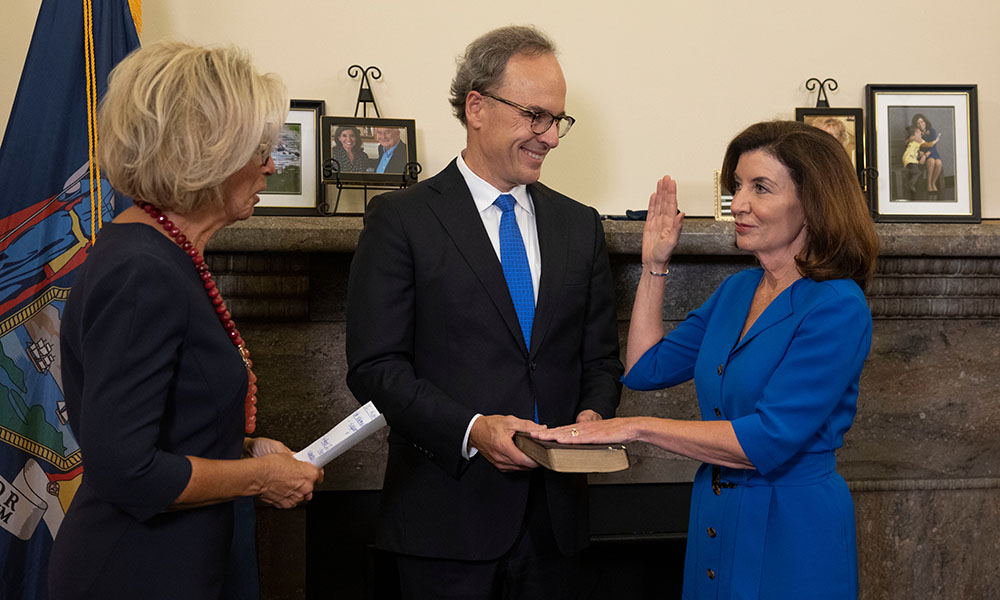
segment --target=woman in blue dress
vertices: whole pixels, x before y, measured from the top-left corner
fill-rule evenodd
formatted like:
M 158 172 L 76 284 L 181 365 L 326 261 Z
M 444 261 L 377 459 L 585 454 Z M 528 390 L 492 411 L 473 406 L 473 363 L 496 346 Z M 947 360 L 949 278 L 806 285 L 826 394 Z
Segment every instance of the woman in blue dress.
M 940 139 L 940 134 L 932 127 L 931 123 L 924 114 L 919 113 L 914 115 L 911 122 L 912 126 L 916 127 L 920 130 L 923 141 L 921 148 L 930 152 L 925 162 L 925 166 L 927 170 L 927 185 L 928 192 L 940 192 L 937 184 L 942 172 L 943 165 L 941 155 L 936 145 Z
M 630 324 L 624 383 L 635 390 L 666 388 L 694 378 L 703 421 L 685 421 L 648 417 L 620 418 L 577 424 L 534 434 L 541 438 L 573 443 L 646 442 L 703 462 L 694 480 L 685 567 L 684 599 L 857 598 L 857 565 L 853 503 L 846 483 L 836 471 L 835 454 L 855 415 L 860 373 L 870 348 L 872 320 L 863 292 L 873 276 L 879 243 L 848 155 L 829 134 L 797 122 L 765 122 L 748 127 L 729 144 L 723 164 L 722 179 L 733 192 L 736 246 L 754 254 L 761 266 L 729 276 L 706 302 L 664 338 L 662 312 L 669 260 L 678 241 L 684 214 L 677 211 L 676 182 L 664 176 L 651 198 L 642 242 L 642 268 Z

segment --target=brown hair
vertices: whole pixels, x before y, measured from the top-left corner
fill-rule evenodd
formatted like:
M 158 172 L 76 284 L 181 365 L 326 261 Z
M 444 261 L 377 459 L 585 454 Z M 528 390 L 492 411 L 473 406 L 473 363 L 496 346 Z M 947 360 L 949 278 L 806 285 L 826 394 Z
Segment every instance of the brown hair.
M 502 83 L 509 60 L 514 56 L 520 54 L 534 56 L 556 53 L 555 45 L 545 34 L 531 26 L 512 26 L 495 29 L 481 36 L 468 45 L 463 56 L 458 59 L 458 69 L 450 87 L 451 96 L 449 100 L 454 114 L 465 127 L 466 123 L 465 104 L 468 95 L 471 91 L 490 92 Z
M 740 156 L 747 152 L 762 150 L 781 162 L 789 171 L 804 212 L 808 229 L 805 250 L 795 259 L 799 270 L 805 276 L 818 281 L 846 278 L 853 279 L 864 291 L 873 279 L 878 255 L 879 241 L 853 166 L 848 156 L 833 136 L 817 128 L 794 121 L 769 121 L 752 125 L 732 139 L 726 151 L 722 168 L 722 180 L 729 189 L 735 189 L 734 175 Z

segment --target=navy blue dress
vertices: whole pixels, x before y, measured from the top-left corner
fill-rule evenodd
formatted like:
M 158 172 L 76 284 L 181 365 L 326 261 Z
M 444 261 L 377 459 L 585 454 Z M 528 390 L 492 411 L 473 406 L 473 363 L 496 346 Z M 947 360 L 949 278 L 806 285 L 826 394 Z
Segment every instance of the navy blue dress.
M 922 138 L 924 142 L 934 142 L 938 138 L 938 134 L 935 129 L 931 128 L 922 134 Z M 936 145 L 924 149 L 931 151 L 927 158 L 940 159 L 942 158 L 937 146 L 937 143 Z
M 623 380 L 628 387 L 641 390 L 662 389 L 694 378 L 703 420 L 731 420 L 740 445 L 756 469 L 734 469 L 702 464 L 694 480 L 685 564 L 684 599 L 776 599 L 847 600 L 858 597 L 854 507 L 846 482 L 836 471 L 835 450 L 840 447 L 856 413 L 859 378 L 871 344 L 872 316 L 860 288 L 851 280 L 816 281 L 800 278 L 771 302 L 743 338 L 739 339 L 762 269 L 750 269 L 729 277 L 702 306 L 642 356 Z
M 63 389 L 71 427 L 83 451 L 83 479 L 55 540 L 49 570 L 50 599 L 59 600 L 83 598 L 214 599 L 220 597 L 233 537 L 233 504 L 229 502 L 188 510 L 166 511 L 188 483 L 192 471 L 186 454 L 211 459 L 237 459 L 242 453 L 243 405 L 248 383 L 245 367 L 215 314 L 190 258 L 176 244 L 146 224 L 109 224 L 102 230 L 79 272 L 62 316 L 61 343 Z

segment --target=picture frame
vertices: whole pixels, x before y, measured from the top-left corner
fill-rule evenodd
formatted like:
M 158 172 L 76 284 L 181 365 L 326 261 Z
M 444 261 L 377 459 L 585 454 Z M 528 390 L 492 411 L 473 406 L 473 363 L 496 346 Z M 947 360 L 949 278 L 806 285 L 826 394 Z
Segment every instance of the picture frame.
M 398 186 L 414 181 L 419 170 L 413 168 L 416 162 L 416 146 L 415 121 L 411 119 L 393 119 L 357 117 L 323 116 L 321 120 L 322 181 L 328 184 L 366 184 Z M 391 157 L 381 164 L 387 143 L 393 143 Z M 361 152 L 348 151 L 345 145 L 350 146 L 360 145 Z
M 319 207 L 325 204 L 325 185 L 321 182 L 319 123 L 326 104 L 321 100 L 306 100 L 292 99 L 290 103 L 290 109 L 278 141 L 271 155 L 275 165 L 275 173 L 268 178 L 268 188 L 259 194 L 260 200 L 253 212 L 257 215 L 300 216 L 322 216 Z
M 717 169 L 714 172 L 714 193 L 715 221 L 734 221 L 735 219 L 732 213 L 731 208 L 733 197 L 732 192 L 726 189 L 721 179 L 721 170 Z
M 795 120 L 825 130 L 836 138 L 841 144 L 850 157 L 857 171 L 859 182 L 864 186 L 863 174 L 865 166 L 863 109 L 859 108 L 800 107 L 795 110 Z
M 876 221 L 891 222 L 979 223 L 981 219 L 979 161 L 977 84 L 951 85 L 867 84 L 866 91 L 868 117 L 867 138 L 868 142 L 867 163 L 872 180 L 868 188 L 870 206 Z

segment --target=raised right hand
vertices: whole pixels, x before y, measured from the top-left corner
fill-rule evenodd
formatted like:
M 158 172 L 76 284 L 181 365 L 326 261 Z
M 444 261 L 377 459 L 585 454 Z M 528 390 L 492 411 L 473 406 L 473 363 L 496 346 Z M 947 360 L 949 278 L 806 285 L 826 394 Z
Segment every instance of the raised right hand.
M 258 458 L 263 463 L 263 487 L 260 496 L 263 501 L 279 508 L 291 508 L 305 501 L 311 500 L 314 487 L 323 480 L 324 473 L 322 469 L 316 467 L 309 463 L 295 459 L 291 452 L 267 454 Z
M 537 463 L 519 450 L 513 442 L 513 434 L 518 431 L 527 432 L 547 429 L 545 426 L 509 415 L 483 415 L 476 419 L 469 436 L 469 444 L 474 447 L 488 460 L 501 471 L 505 472 L 529 470 L 538 467 Z
M 677 210 L 677 183 L 669 176 L 665 176 L 657 182 L 656 191 L 651 194 L 643 233 L 642 248 L 642 262 L 646 270 L 664 271 L 673 252 L 676 247 L 682 227 L 684 213 Z

